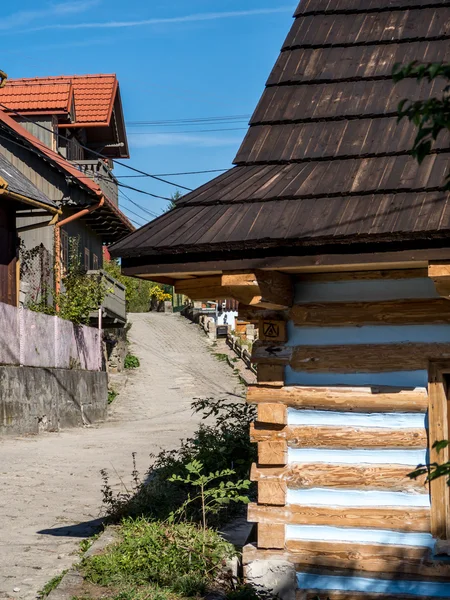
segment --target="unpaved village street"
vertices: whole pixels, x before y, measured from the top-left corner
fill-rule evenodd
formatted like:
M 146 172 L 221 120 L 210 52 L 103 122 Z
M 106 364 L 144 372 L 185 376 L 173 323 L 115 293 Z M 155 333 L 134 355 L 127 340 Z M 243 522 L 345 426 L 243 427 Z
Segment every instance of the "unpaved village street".
M 212 356 L 208 341 L 198 327 L 178 315 L 148 313 L 130 315 L 132 327 L 129 333 L 132 351 L 141 360 L 141 368 L 129 373 L 125 386 L 112 405 L 107 422 L 91 427 L 0 441 L 0 598 L 34 599 L 39 589 L 50 579 L 75 562 L 80 540 L 89 535 L 101 514 L 100 469 L 107 468 L 115 485 L 122 478 L 129 483 L 132 467 L 132 452 L 137 452 L 138 468 L 143 475 L 150 464 L 149 454 L 163 448 L 175 448 L 180 439 L 192 433 L 200 417 L 192 415 L 190 405 L 194 397 L 213 396 L 217 398 L 242 396 L 243 389 L 229 367 Z

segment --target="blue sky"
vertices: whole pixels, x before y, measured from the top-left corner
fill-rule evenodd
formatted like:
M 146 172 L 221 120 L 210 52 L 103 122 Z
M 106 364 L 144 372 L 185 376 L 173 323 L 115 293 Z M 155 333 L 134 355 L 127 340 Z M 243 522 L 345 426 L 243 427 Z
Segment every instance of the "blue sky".
M 1 67 L 11 78 L 53 75 L 115 72 L 119 80 L 126 121 L 150 121 L 252 114 L 292 21 L 292 15 L 296 6 L 295 0 L 172 0 L 71 0 L 64 2 L 24 0 L 20 4 L 13 0 L 3 0 L 0 27 Z M 230 166 L 245 132 L 246 122 L 226 125 L 159 127 L 127 126 L 131 155 L 129 164 L 155 174 L 226 168 Z M 122 179 L 122 181 L 162 196 L 169 196 L 176 188 L 145 178 Z M 158 214 L 166 207 L 166 202 L 126 190 L 126 194 L 139 204 Z M 123 199 L 120 207 L 140 225 L 152 217 Z M 214 176 L 207 174 L 168 178 L 192 189 Z M 130 175 L 130 171 L 116 167 L 116 175 Z M 197 129 L 236 129 L 205 133 Z M 126 209 L 132 210 L 144 217 L 140 219 Z

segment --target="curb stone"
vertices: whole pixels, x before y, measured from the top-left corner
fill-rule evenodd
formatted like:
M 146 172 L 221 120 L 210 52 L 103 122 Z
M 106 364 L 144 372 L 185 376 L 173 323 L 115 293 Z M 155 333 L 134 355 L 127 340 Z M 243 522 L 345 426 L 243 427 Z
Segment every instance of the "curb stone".
M 72 567 L 63 577 L 57 587 L 47 596 L 46 600 L 71 600 L 76 595 L 76 590 L 80 589 L 84 581 L 82 574 L 76 568 Z M 108 526 L 93 543 L 89 549 L 83 554 L 82 559 L 100 554 L 110 545 L 115 542 L 118 538 L 116 530 L 114 526 Z

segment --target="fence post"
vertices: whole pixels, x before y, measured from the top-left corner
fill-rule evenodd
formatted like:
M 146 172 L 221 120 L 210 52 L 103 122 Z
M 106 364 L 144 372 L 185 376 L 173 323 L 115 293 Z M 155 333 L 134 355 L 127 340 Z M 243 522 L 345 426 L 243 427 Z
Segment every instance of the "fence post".
M 102 334 L 102 308 L 101 306 L 98 310 L 98 321 L 99 339 L 98 341 L 99 347 L 98 364 L 99 370 L 102 370 L 102 365 L 103 361 L 102 359 L 103 355 Z

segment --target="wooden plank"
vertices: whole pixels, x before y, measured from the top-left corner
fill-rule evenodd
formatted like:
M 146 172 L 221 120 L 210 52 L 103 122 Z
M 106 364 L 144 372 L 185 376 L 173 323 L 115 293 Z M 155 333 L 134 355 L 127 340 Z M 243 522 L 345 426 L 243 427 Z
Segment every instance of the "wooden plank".
M 292 348 L 285 346 L 282 344 L 272 343 L 274 344 L 258 341 L 253 344 L 252 353 L 252 363 L 257 364 L 272 364 L 287 365 L 291 361 L 292 353 Z
M 295 596 L 296 600 L 315 600 L 325 598 L 329 600 L 419 600 L 431 600 L 437 597 L 410 595 L 412 594 L 393 594 L 357 592 L 348 592 L 332 590 L 331 591 L 317 590 L 302 590 L 298 589 Z
M 255 273 L 261 294 L 261 300 L 258 305 L 267 308 L 288 308 L 293 305 L 294 293 L 294 287 L 293 278 L 289 274 L 276 271 L 271 271 L 255 270 Z
M 320 570 L 324 568 L 329 575 L 329 568 L 336 569 L 341 569 L 346 572 L 354 573 L 358 571 L 368 573 L 379 574 L 386 579 L 426 577 L 432 579 L 446 581 L 450 576 L 450 562 L 431 560 L 427 549 L 402 546 L 393 546 L 373 544 L 367 544 L 316 542 L 302 542 L 286 541 L 286 550 L 271 550 L 257 549 L 253 546 L 247 544 L 243 550 L 243 563 L 244 567 L 255 560 L 283 560 L 293 563 L 297 571 L 303 571 L 305 566 Z
M 441 298 L 435 299 L 424 299 L 378 302 L 344 302 L 316 303 L 296 305 L 290 310 L 290 317 L 296 325 L 321 327 L 332 326 L 346 326 L 392 324 L 398 325 L 413 324 L 437 324 L 450 322 L 450 302 Z
M 429 425 L 430 462 L 442 463 L 449 461 L 449 448 L 445 449 L 439 453 L 432 447 L 435 442 L 449 439 L 449 425 L 448 404 L 441 365 L 431 362 L 429 366 L 429 411 L 428 415 Z M 445 477 L 441 477 L 430 482 L 431 504 L 431 530 L 434 537 L 438 539 L 448 539 L 450 531 L 449 514 L 450 494 Z
M 245 304 L 239 303 L 238 312 L 238 318 L 252 322 L 257 322 L 261 319 L 276 320 L 280 320 L 288 321 L 288 314 L 287 310 L 274 310 L 266 309 L 256 306 L 250 306 Z
M 259 338 L 262 341 L 272 343 L 278 343 L 287 342 L 287 327 L 285 321 L 277 320 L 260 319 L 258 322 Z
M 258 524 L 257 535 L 257 544 L 259 548 L 264 548 L 283 549 L 285 546 L 285 526 L 282 524 L 262 523 Z
M 283 407 L 279 404 L 263 404 L 258 404 L 258 421 L 251 424 L 250 433 L 252 442 L 257 442 L 286 439 L 290 448 L 367 448 L 427 448 L 428 440 L 426 428 L 402 429 L 362 428 L 322 426 L 287 426 L 281 429 L 267 429 L 266 421 L 262 422 L 259 415 L 259 409 L 266 406 Z
M 257 408 L 258 422 L 261 423 L 273 425 L 284 426 L 287 422 L 287 408 L 285 405 L 278 403 L 266 403 L 264 404 L 260 404 Z
M 287 443 L 284 439 L 280 441 L 264 441 L 258 443 L 258 463 L 261 465 L 285 465 L 287 462 Z
M 287 486 L 285 481 L 281 480 L 271 479 L 273 480 L 258 481 L 258 504 L 266 505 L 283 506 L 286 504 L 286 500 Z
M 429 493 L 424 484 L 425 477 L 410 479 L 406 476 L 414 469 L 409 465 L 360 465 L 317 463 L 302 464 L 297 462 L 286 466 L 269 467 L 252 465 L 250 476 L 251 481 L 274 480 L 284 480 L 289 489 L 306 489 L 326 487 L 328 488 L 358 490 L 378 490 L 396 492 L 408 491 L 418 493 Z
M 299 408 L 357 412 L 426 412 L 428 408 L 428 396 L 425 389 L 416 389 L 404 390 L 400 388 L 378 387 L 357 387 L 353 388 L 347 387 L 338 388 L 322 387 L 286 386 L 277 388 L 266 385 L 249 385 L 247 391 L 247 403 L 282 402 L 288 407 Z M 259 365 L 258 371 L 263 366 Z
M 450 343 L 411 343 L 395 344 L 366 344 L 319 346 L 298 346 L 293 349 L 290 364 L 294 370 L 310 372 L 346 373 L 367 372 L 371 373 L 427 369 L 429 360 L 434 359 L 450 358 Z M 289 348 L 281 347 L 276 353 L 280 361 L 287 359 Z M 268 350 L 260 350 L 255 353 L 258 359 L 263 360 Z
M 309 565 L 318 567 L 345 568 L 364 571 L 405 573 L 416 573 L 425 576 L 440 576 L 445 577 L 450 575 L 450 563 L 438 563 L 430 559 L 430 551 L 426 548 L 417 547 L 375 544 L 365 544 L 338 542 L 325 542 L 286 540 L 286 548 L 296 564 Z
M 408 532 L 430 532 L 430 511 L 426 508 L 397 507 L 381 508 L 328 507 L 314 506 L 290 505 L 282 507 L 267 507 L 252 503 L 248 505 L 248 521 L 262 523 L 276 523 L 300 525 L 312 525 L 365 528 L 396 530 Z
M 338 271 L 323 273 L 309 273 L 301 274 L 296 276 L 296 281 L 325 282 L 347 281 L 362 280 L 386 280 L 399 279 L 424 278 L 428 276 L 428 270 L 425 268 L 412 268 L 410 269 L 397 269 L 375 270 L 353 271 Z
M 284 384 L 284 365 L 263 364 L 259 364 L 257 368 L 257 378 L 258 384 L 266 386 L 267 390 L 273 390 L 273 388 L 282 387 Z M 249 400 L 247 395 L 247 401 L 252 403 L 252 400 Z

